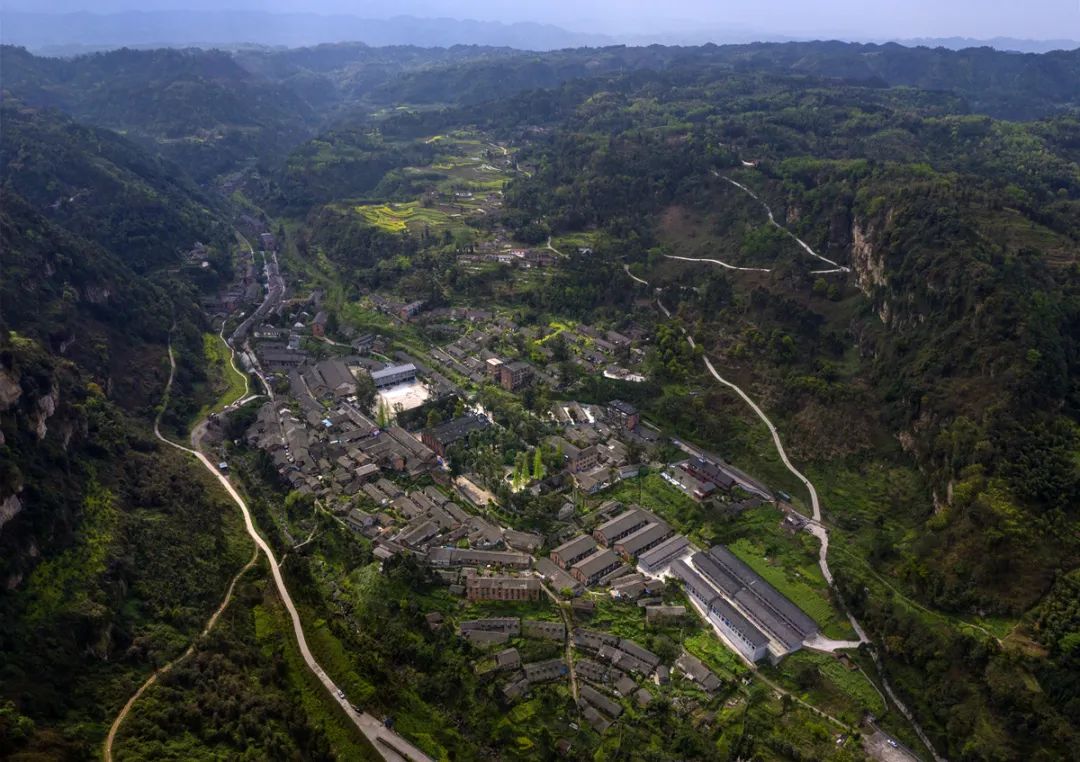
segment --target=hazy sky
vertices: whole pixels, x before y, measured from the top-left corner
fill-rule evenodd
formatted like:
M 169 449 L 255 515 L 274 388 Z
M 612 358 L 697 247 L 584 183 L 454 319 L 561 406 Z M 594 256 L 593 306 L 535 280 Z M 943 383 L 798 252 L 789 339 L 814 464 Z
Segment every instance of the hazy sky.
M 373 18 L 404 14 L 504 21 L 534 21 L 559 25 L 573 30 L 606 33 L 651 33 L 709 27 L 735 27 L 790 36 L 841 36 L 859 38 L 889 38 L 962 36 L 988 39 L 995 36 L 1041 39 L 1080 38 L 1080 0 L 543 0 L 537 3 L 526 0 L 293 0 L 0 0 L 0 8 L 44 12 L 146 10 L 256 10 L 354 14 Z

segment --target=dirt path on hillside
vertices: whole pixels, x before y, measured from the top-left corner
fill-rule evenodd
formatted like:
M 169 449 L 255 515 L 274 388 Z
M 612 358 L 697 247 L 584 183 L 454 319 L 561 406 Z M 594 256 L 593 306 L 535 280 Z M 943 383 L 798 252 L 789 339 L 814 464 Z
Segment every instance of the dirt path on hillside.
M 241 510 L 247 532 L 256 545 L 255 556 L 234 579 L 223 603 L 208 622 L 203 634 L 209 632 L 228 603 L 236 581 L 256 560 L 260 551 L 267 557 L 271 574 L 279 595 L 290 616 L 300 652 L 307 666 L 319 680 L 350 719 L 384 759 L 394 762 L 405 760 L 433 762 L 428 755 L 386 727 L 367 712 L 358 712 L 317 662 L 309 649 L 298 612 L 289 593 L 273 551 L 257 531 L 247 504 L 225 475 L 198 449 L 202 434 L 205 430 L 205 421 L 196 427 L 192 435 L 193 449 L 173 442 L 160 433 L 160 421 L 170 395 L 176 367 L 170 336 L 168 351 L 170 363 L 170 375 L 165 388 L 163 405 L 156 418 L 154 427 L 156 437 L 165 444 L 195 457 L 217 480 Z M 112 762 L 112 749 L 118 729 L 140 696 L 166 671 L 195 650 L 197 640 L 182 655 L 154 673 L 127 702 L 115 720 L 106 740 L 103 751 L 106 762 Z

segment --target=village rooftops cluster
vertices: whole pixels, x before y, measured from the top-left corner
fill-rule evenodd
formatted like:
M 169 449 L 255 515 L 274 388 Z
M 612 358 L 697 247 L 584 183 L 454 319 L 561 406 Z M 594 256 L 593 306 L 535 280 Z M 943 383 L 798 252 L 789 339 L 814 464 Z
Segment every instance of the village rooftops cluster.
M 648 337 L 640 327 L 632 326 L 622 333 L 612 330 L 603 330 L 586 325 L 552 328 L 530 325 L 518 325 L 507 316 L 498 316 L 479 310 L 471 310 L 476 319 L 469 317 L 473 327 L 467 334 L 431 352 L 432 358 L 447 369 L 477 384 L 493 382 L 512 392 L 539 380 L 554 388 L 561 388 L 562 382 L 549 341 L 558 335 L 558 341 L 566 346 L 572 361 L 588 373 L 634 381 L 645 379 L 623 366 L 639 363 L 644 354 L 642 345 Z M 533 341 L 530 357 L 500 354 L 497 349 L 510 343 L 511 336 Z M 450 309 L 439 313 L 440 317 L 451 320 L 460 319 L 459 314 Z
M 666 480 L 694 499 L 700 501 L 704 500 L 719 492 L 728 493 L 738 484 L 737 479 L 719 463 L 703 456 L 691 458 L 669 466 L 663 475 Z
M 622 399 L 599 405 L 564 400 L 553 404 L 539 439 L 524 444 L 538 449 L 533 491 L 566 490 L 565 503 L 557 512 L 558 527 L 547 537 L 498 525 L 462 506 L 486 504 L 480 493 L 505 490 L 482 468 L 475 484 L 447 476 L 464 446 L 480 449 L 505 433 L 483 414 L 467 412 L 413 434 L 379 416 L 380 426 L 356 402 L 361 376 L 366 373 L 379 391 L 416 383 L 417 377 L 468 399 L 459 378 L 524 394 L 536 382 L 558 389 L 561 366 L 553 361 L 550 339 L 569 347 L 571 362 L 607 374 L 615 363 L 631 364 L 644 337 L 577 326 L 518 326 L 505 316 L 447 308 L 428 309 L 422 301 L 383 301 L 378 307 L 393 316 L 457 338 L 430 353 L 383 350 L 377 360 L 361 352 L 317 362 L 303 347 L 325 357 L 322 347 L 299 339 L 306 334 L 332 342 L 325 332 L 336 325 L 316 302 L 306 303 L 287 329 L 262 321 L 255 330 L 257 357 L 279 385 L 287 380 L 288 398 L 264 405 L 247 435 L 249 442 L 265 449 L 292 488 L 329 499 L 348 526 L 372 540 L 377 559 L 408 553 L 421 560 L 473 611 L 519 611 L 546 598 L 545 588 L 574 596 L 574 616 L 593 616 L 598 599 L 603 606 L 635 602 L 648 627 L 665 628 L 686 615 L 687 607 L 674 602 L 662 575 L 668 573 L 682 582 L 693 605 L 747 660 L 777 659 L 817 633 L 817 624 L 722 546 L 701 553 L 659 516 L 643 507 L 606 501 L 593 511 L 582 498 L 639 473 L 660 451 L 661 433 L 643 424 L 637 407 Z M 577 662 L 582 716 L 601 733 L 622 716 L 626 699 L 646 706 L 653 695 L 639 684 L 649 677 L 662 686 L 669 678 L 668 665 L 641 644 L 600 630 L 574 629 L 570 635 L 563 621 L 491 616 L 459 622 L 459 633 L 477 647 L 501 646 L 493 667 L 508 677 L 502 691 L 509 701 L 526 694 L 534 684 L 564 679 L 573 667 L 562 658 L 547 659 L 566 638 L 583 654 Z M 741 472 L 674 439 L 690 456 L 668 467 L 662 477 L 695 500 L 748 508 L 769 495 Z M 675 664 L 676 670 L 710 696 L 724 684 L 698 657 L 684 651 Z M 431 476 L 440 485 L 407 491 L 398 486 Z M 611 599 L 581 595 L 588 588 L 606 590 Z M 448 327 L 445 321 L 469 320 L 467 329 Z M 547 558 L 532 557 L 542 547 L 552 548 Z M 370 337 L 361 337 L 365 352 L 375 347 Z M 449 407 L 433 406 L 437 421 Z M 522 644 L 521 637 L 542 643 Z
M 377 476 L 381 470 L 418 475 L 435 467 L 435 454 L 412 435 L 397 426 L 381 429 L 347 400 L 341 400 L 330 410 L 315 402 L 305 391 L 300 398 L 310 401 L 307 405 L 301 402 L 299 415 L 282 402 L 265 403 L 247 434 L 248 443 L 267 451 L 281 475 L 294 489 L 326 498 L 352 496 L 362 491 L 364 482 Z M 305 388 L 302 381 L 294 378 L 294 387 Z
M 621 504 L 613 503 L 601 507 L 600 514 L 615 514 L 595 527 L 592 533 L 573 536 L 550 551 L 551 568 L 545 569 L 545 576 L 554 579 L 564 574 L 577 583 L 572 588 L 610 584 L 618 597 L 635 598 L 648 590 L 644 575 L 635 575 L 632 581 L 641 585 L 637 586 L 627 584 L 626 576 L 633 574 L 633 567 L 639 556 L 674 539 L 677 541 L 668 547 L 669 552 L 677 545 L 683 553 L 686 546 L 681 544 L 668 524 L 650 512 L 634 505 L 623 511 Z M 619 581 L 626 585 L 619 593 Z
M 264 290 L 258 279 L 254 259 L 249 251 L 241 250 L 236 253 L 234 261 L 234 278 L 224 291 L 201 298 L 201 304 L 208 315 L 222 317 L 230 315 L 242 307 L 257 304 L 263 300 Z M 186 259 L 187 264 L 199 267 L 208 262 L 209 250 L 201 243 L 197 241 L 192 250 L 188 252 Z
M 631 459 L 631 445 L 637 446 L 641 452 L 656 450 L 657 441 L 653 433 L 639 427 L 640 418 L 637 409 L 627 403 L 616 401 L 606 407 L 563 401 L 552 406 L 552 415 L 562 427 L 560 434 L 549 438 L 546 442 L 563 456 L 565 471 L 582 493 L 593 494 L 623 479 L 637 477 L 643 467 Z
M 467 414 L 421 432 L 421 438 L 424 443 L 441 457 L 445 457 L 447 449 L 453 445 L 467 439 L 470 433 L 483 430 L 491 426 L 491 421 L 481 414 Z
M 288 401 L 266 402 L 247 434 L 248 444 L 266 450 L 278 471 L 293 489 L 325 498 L 346 498 L 360 493 L 365 482 L 385 471 L 415 476 L 438 469 L 436 453 L 416 437 L 397 425 L 378 426 L 367 411 L 361 409 L 357 399 L 359 374 L 369 374 L 377 386 L 414 383 L 417 369 L 408 363 L 392 366 L 355 355 L 315 362 L 302 350 L 280 349 L 273 343 L 257 342 L 255 351 L 263 368 L 269 369 L 271 378 L 285 378 L 288 383 Z

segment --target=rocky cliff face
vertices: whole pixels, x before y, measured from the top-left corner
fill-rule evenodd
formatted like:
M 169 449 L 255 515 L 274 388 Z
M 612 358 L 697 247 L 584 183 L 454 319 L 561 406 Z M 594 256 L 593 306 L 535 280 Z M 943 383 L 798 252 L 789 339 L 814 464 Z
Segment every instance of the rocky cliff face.
M 27 496 L 33 491 L 26 489 L 24 473 L 33 473 L 33 465 L 28 465 L 41 447 L 66 449 L 76 428 L 68 416 L 50 438 L 50 443 L 43 442 L 50 431 L 50 425 L 65 417 L 61 412 L 60 381 L 55 367 L 35 342 L 20 337 L 11 345 L 4 348 L 0 361 L 0 446 L 5 447 L 6 459 L 0 460 L 0 553 L 4 557 L 6 570 L 11 573 L 0 579 L 0 587 L 10 589 L 22 579 L 21 564 L 36 550 L 32 539 L 18 526 L 32 510 L 34 501 Z
M 0 412 L 4 412 L 16 403 L 22 395 L 22 391 L 17 378 L 11 371 L 0 368 Z
M 23 504 L 17 494 L 11 494 L 4 498 L 0 499 L 0 532 L 2 532 L 4 525 L 16 517 L 23 509 Z
M 877 251 L 872 241 L 876 232 L 871 223 L 856 218 L 852 223 L 851 238 L 851 260 L 853 269 L 856 275 L 856 282 L 859 287 L 868 297 L 872 297 L 877 289 L 886 286 L 886 277 L 884 256 Z
M 55 379 L 49 377 L 47 390 L 29 394 L 24 393 L 19 374 L 11 369 L 0 369 L 0 416 L 7 416 L 14 419 L 13 423 L 15 427 L 22 426 L 33 432 L 38 440 L 44 439 L 48 431 L 47 422 L 57 411 L 60 399 L 59 387 Z M 5 442 L 3 429 L 0 429 L 0 446 Z M 39 386 L 43 380 L 39 377 L 34 380 Z

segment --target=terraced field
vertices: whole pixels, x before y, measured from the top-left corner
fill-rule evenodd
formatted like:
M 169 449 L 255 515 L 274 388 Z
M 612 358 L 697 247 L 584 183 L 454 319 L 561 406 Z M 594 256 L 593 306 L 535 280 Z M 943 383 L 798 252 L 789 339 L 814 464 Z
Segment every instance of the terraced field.
M 411 232 L 418 232 L 427 227 L 431 229 L 440 229 L 453 226 L 455 224 L 450 215 L 440 209 L 424 207 L 417 201 L 412 202 L 359 205 L 354 208 L 368 223 L 388 232 L 396 233 Z

